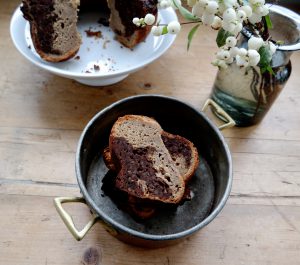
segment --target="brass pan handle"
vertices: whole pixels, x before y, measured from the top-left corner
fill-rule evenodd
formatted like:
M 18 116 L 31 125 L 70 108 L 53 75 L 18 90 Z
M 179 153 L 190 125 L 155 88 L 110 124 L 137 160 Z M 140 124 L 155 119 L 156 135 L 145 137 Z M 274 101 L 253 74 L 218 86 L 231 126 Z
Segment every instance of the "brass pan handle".
M 227 122 L 224 124 L 218 127 L 219 129 L 220 130 L 221 130 L 232 127 L 236 125 L 235 121 L 231 118 L 229 114 L 224 111 L 216 102 L 211 99 L 207 99 L 202 109 L 203 112 L 205 112 L 208 107 L 209 106 L 213 107 L 214 111 L 221 117 L 222 117 L 222 120 L 226 120 Z
M 91 219 L 85 227 L 80 231 L 78 231 L 71 216 L 63 209 L 62 204 L 65 203 L 76 202 L 85 203 L 85 202 L 84 198 L 78 197 L 59 197 L 54 199 L 54 204 L 56 208 L 57 211 L 68 229 L 74 237 L 75 239 L 79 241 L 83 239 L 83 238 L 94 224 L 96 223 L 99 218 L 97 215 L 93 214 Z

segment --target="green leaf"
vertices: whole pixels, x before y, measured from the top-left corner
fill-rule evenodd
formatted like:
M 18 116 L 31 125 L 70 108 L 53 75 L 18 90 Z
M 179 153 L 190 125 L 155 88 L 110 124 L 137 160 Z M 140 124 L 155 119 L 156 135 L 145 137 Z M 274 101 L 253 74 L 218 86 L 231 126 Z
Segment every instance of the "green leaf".
M 258 65 L 259 65 L 262 74 L 268 71 L 269 73 L 274 75 L 274 73 L 272 67 L 271 68 L 272 55 L 268 46 L 263 46 L 259 49 L 258 53 L 260 54 L 260 61 Z
M 272 59 L 272 57 L 269 47 L 265 46 L 263 46 L 259 49 L 258 53 L 260 54 L 260 59 L 259 66 L 262 68 L 267 67 L 269 66 Z
M 175 7 L 178 8 L 179 11 L 184 18 L 190 21 L 200 21 L 200 19 L 192 14 L 192 13 L 181 5 L 178 0 L 172 0 Z
M 265 18 L 266 24 L 268 29 L 273 29 L 273 25 L 271 20 L 270 15 L 266 15 Z
M 191 43 L 192 40 L 197 30 L 200 25 L 201 24 L 198 24 L 192 28 L 189 33 L 188 36 L 187 50 L 189 50 Z
M 219 48 L 225 45 L 226 43 L 226 39 L 231 36 L 235 36 L 233 34 L 229 32 L 224 30 L 222 27 L 218 32 L 216 40 L 216 42 Z
M 167 26 L 164 26 L 162 30 L 162 35 L 169 33 L 168 32 Z

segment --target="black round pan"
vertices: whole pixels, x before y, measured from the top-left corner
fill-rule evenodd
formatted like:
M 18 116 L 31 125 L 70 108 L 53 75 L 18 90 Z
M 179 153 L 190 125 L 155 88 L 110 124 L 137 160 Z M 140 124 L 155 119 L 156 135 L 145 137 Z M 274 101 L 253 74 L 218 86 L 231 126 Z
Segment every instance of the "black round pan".
M 232 179 L 232 165 L 230 153 L 222 135 L 213 123 L 203 113 L 176 99 L 157 95 L 143 95 L 127 98 L 115 103 L 98 113 L 88 124 L 84 130 L 80 139 L 76 156 L 76 172 L 78 183 L 85 201 L 90 207 L 96 219 L 102 221 L 113 235 L 124 241 L 141 246 L 147 246 L 156 247 L 176 242 L 192 234 L 206 225 L 215 218 L 225 204 L 230 192 Z M 200 162 L 196 173 L 188 185 L 191 191 L 192 199 L 177 207 L 167 208 L 159 212 L 153 217 L 148 220 L 143 221 L 135 219 L 120 207 L 113 196 L 105 191 L 105 184 L 113 175 L 104 164 L 102 154 L 104 148 L 108 146 L 108 141 L 111 128 L 117 118 L 127 114 L 135 114 L 149 116 L 157 120 L 165 131 L 183 136 L 193 142 L 198 149 Z M 70 231 L 70 223 L 66 221 L 63 214 L 59 211 Z M 66 202 L 57 200 L 59 210 L 63 209 L 60 203 Z

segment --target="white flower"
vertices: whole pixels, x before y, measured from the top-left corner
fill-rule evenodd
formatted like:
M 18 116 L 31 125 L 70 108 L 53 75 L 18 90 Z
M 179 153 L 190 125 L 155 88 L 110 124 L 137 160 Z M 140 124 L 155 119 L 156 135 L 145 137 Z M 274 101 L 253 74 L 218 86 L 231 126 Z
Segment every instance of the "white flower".
M 208 4 L 208 0 L 197 0 L 198 4 L 203 7 L 204 7 Z
M 225 60 L 227 64 L 229 64 L 233 63 L 234 59 L 233 57 L 229 57 L 229 58 Z
M 134 17 L 136 18 L 133 18 L 132 22 L 134 22 L 132 23 L 138 26 L 140 26 L 140 19 L 138 17 Z
M 238 55 L 236 57 L 236 64 L 241 67 L 246 67 L 250 64 L 249 63 L 246 57 Z
M 222 56 L 223 54 L 223 59 L 226 60 L 227 60 L 231 57 L 229 52 L 230 51 L 224 50 Z
M 247 16 L 245 12 L 246 11 L 240 10 L 238 10 L 237 15 L 238 20 L 242 22 L 247 18 Z
M 264 42 L 262 38 L 260 37 L 256 37 L 252 36 L 248 41 L 248 49 L 259 50 L 261 47 L 262 46 L 264 45 Z
M 215 15 L 213 14 L 209 14 L 211 13 L 204 12 L 204 14 L 203 14 L 201 19 L 204 25 L 211 25 L 213 23 Z
M 212 63 L 212 65 L 217 66 L 220 68 L 224 69 L 228 68 L 228 67 L 227 63 L 223 60 L 219 59 L 215 59 Z
M 229 51 L 225 50 L 221 50 L 217 53 L 216 57 L 217 59 L 222 60 L 226 60 L 230 58 L 231 57 Z
M 153 25 L 155 21 L 155 16 L 152 14 L 147 14 L 144 19 L 144 22 L 148 25 Z
M 248 5 L 243 5 L 245 6 L 241 6 L 240 9 L 241 10 L 245 12 L 247 17 L 247 18 L 251 17 L 253 12 L 252 13 L 252 8 Z
M 223 69 L 229 68 L 228 67 L 227 63 L 223 60 L 219 60 L 218 67 L 222 68 Z
M 163 9 L 165 9 L 171 6 L 171 1 L 169 0 L 161 0 L 159 3 L 159 7 Z
M 230 22 L 229 23 L 224 21 L 223 19 L 222 24 L 222 28 L 227 31 L 232 32 L 233 32 L 235 28 L 235 24 Z
M 179 22 L 177 21 L 173 21 L 169 23 L 167 27 L 169 33 L 174 34 L 180 33 L 179 32 L 181 28 L 181 26 Z
M 276 51 L 277 47 L 274 43 L 270 42 L 269 43 L 269 48 L 272 56 Z
M 204 7 L 202 6 L 198 3 L 197 3 L 193 6 L 192 11 L 192 13 L 193 15 L 198 17 L 202 17 L 202 16 L 204 12 Z
M 240 31 L 241 33 L 242 27 L 243 29 L 243 24 L 241 23 L 237 23 L 235 26 L 234 30 L 231 32 L 235 35 L 237 35 Z
M 245 57 L 247 54 L 247 50 L 244 48 L 240 48 L 238 52 L 238 55 L 242 57 Z
M 216 14 L 218 11 L 219 6 L 217 2 L 213 1 L 209 1 L 205 8 L 205 11 L 209 13 L 210 14 Z
M 249 1 L 251 5 L 258 7 L 261 6 L 265 4 L 265 0 L 251 0 Z
M 237 0 L 226 0 L 221 2 L 225 2 L 224 3 L 227 8 L 237 7 L 238 5 Z
M 231 36 L 227 38 L 226 41 L 226 45 L 231 48 L 236 46 L 237 42 L 237 39 L 235 37 Z
M 155 36 L 160 36 L 162 34 L 163 28 L 162 26 L 152 26 L 151 31 L 151 33 Z
M 248 19 L 251 24 L 255 24 L 260 22 L 262 20 L 262 16 L 260 14 L 254 13 L 248 18 Z
M 212 28 L 216 30 L 220 29 L 222 26 L 222 19 L 216 16 L 215 16 L 212 24 L 211 25 Z
M 261 7 L 260 10 L 260 14 L 263 16 L 265 16 L 269 14 L 269 8 L 265 5 Z
M 236 20 L 236 13 L 234 9 L 233 8 L 229 8 L 225 10 L 223 14 L 223 21 L 228 23 L 233 21 Z
M 248 50 L 248 54 L 247 55 L 249 59 L 249 65 L 251 66 L 255 66 L 259 63 L 260 59 L 260 54 L 255 50 Z
M 222 15 L 227 8 L 227 6 L 223 3 L 225 2 L 219 2 L 219 11 Z
M 211 62 L 213 64 L 211 65 L 218 66 L 219 59 L 216 59 Z
M 236 57 L 234 56 L 238 55 L 239 51 L 239 48 L 237 47 L 232 47 L 229 51 L 231 57 Z

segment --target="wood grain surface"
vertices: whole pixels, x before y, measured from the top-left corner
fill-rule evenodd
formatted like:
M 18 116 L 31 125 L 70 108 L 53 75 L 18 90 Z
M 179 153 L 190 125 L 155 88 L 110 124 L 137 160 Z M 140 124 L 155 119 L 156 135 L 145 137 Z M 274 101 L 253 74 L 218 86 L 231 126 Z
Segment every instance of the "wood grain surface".
M 217 71 L 210 63 L 216 50 L 213 32 L 204 28 L 199 31 L 192 44 L 190 52 L 186 52 L 186 39 L 189 27 L 183 28 L 174 45 L 158 60 L 116 85 L 105 87 L 88 87 L 67 79 L 55 76 L 37 68 L 22 57 L 12 44 L 9 32 L 10 17 L 20 2 L 15 0 L 0 0 L 0 191 L 0 265 L 74 264 L 95 265 L 159 265 L 239 264 L 300 265 L 300 75 L 300 52 L 292 55 L 293 72 L 288 83 L 272 108 L 261 124 L 247 128 L 234 128 L 223 131 L 232 153 L 234 170 L 233 188 L 229 201 L 221 213 L 213 222 L 196 234 L 178 245 L 161 249 L 152 250 L 133 247 L 120 242 L 107 233 L 100 224 L 96 224 L 82 242 L 76 242 L 71 236 L 57 214 L 53 205 L 53 197 L 80 195 L 75 176 L 74 166 L 77 143 L 83 128 L 97 112 L 115 101 L 131 95 L 152 93 L 173 96 L 187 102 L 200 109 L 208 97 Z M 86 206 L 71 205 L 66 208 L 71 212 L 77 225 L 81 228 L 91 217 Z

